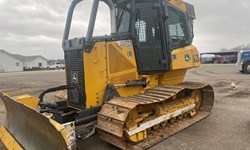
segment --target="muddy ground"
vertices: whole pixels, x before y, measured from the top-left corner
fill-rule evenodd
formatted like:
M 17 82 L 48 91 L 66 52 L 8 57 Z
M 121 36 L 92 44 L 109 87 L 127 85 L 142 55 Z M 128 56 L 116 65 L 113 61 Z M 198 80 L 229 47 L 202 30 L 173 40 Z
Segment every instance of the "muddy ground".
M 199 68 L 190 70 L 187 74 L 186 80 L 204 82 L 210 83 L 214 87 L 215 93 L 215 101 L 214 108 L 210 116 L 204 120 L 175 135 L 152 147 L 151 149 L 164 150 L 210 150 L 231 150 L 240 149 L 238 150 L 250 149 L 250 75 L 242 74 L 235 70 L 234 65 L 227 65 L 214 64 L 210 65 L 204 65 Z M 63 85 L 65 82 L 64 71 L 37 71 L 35 72 L 7 73 L 0 74 L 0 90 L 16 95 L 24 93 L 30 94 L 38 96 L 40 92 L 49 87 L 53 87 L 59 85 Z M 109 149 L 118 149 L 98 139 L 97 134 L 85 141 L 86 143 L 84 149 L 98 149 L 102 150 Z M 4 123 L 5 112 L 5 108 L 0 100 L 0 124 Z M 236 85 L 236 89 L 234 89 L 230 86 L 233 81 Z

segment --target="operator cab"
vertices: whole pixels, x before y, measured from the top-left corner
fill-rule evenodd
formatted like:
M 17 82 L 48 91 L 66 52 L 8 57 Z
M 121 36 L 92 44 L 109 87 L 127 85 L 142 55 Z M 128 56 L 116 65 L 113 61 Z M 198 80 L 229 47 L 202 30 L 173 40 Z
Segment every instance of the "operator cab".
M 72 3 L 68 13 L 63 41 L 63 48 L 65 53 L 66 73 L 66 77 L 68 88 L 68 99 L 72 106 L 84 108 L 86 102 L 85 83 L 84 79 L 85 71 L 84 73 L 83 54 L 91 52 L 96 42 L 112 42 L 110 41 L 126 44 L 128 42 L 135 54 L 135 59 L 137 67 L 137 71 L 139 75 L 149 75 L 171 71 L 172 64 L 172 56 L 171 54 L 172 50 L 191 45 L 193 38 L 193 19 L 195 19 L 194 7 L 190 4 L 184 3 L 185 11 L 175 6 L 168 1 L 158 0 L 102 0 L 110 9 L 111 30 L 112 34 L 110 35 L 92 37 L 95 28 L 97 12 L 100 4 L 100 0 L 94 0 L 93 3 L 86 37 L 82 37 L 73 39 L 68 39 L 74 10 L 77 4 L 84 0 L 74 0 Z M 107 48 L 102 48 L 105 50 L 109 51 Z
M 85 52 L 90 53 L 95 42 L 106 41 L 113 41 L 130 40 L 132 41 L 136 57 L 137 66 L 139 74 L 151 74 L 163 72 L 171 70 L 171 50 L 190 45 L 193 40 L 193 19 L 195 19 L 194 7 L 186 2 L 187 13 L 168 2 L 161 0 L 131 0 L 127 1 L 121 0 L 103 0 L 102 2 L 106 3 L 110 10 L 111 30 L 112 34 L 103 36 L 93 37 L 93 32 L 95 27 L 96 17 L 100 1 L 101 0 L 94 0 L 87 33 L 86 37 L 68 40 L 74 7 L 83 0 L 73 0 L 68 16 L 63 41 L 63 47 L 65 51 L 75 49 L 85 49 Z

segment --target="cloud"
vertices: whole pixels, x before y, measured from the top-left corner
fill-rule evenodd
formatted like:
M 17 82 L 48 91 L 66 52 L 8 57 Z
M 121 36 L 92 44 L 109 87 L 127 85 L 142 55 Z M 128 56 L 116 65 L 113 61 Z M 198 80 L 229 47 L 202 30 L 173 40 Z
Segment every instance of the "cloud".
M 63 53 L 61 49 L 61 39 L 66 18 L 66 14 L 69 1 L 65 1 L 55 0 L 51 1 L 47 0 L 36 1 L 30 0 L 21 0 L 23 1 L 15 0 L 8 1 L 6 0 L 2 0 L 0 3 L 0 7 L 1 11 L 0 16 L 0 48 L 11 52 L 12 53 L 17 53 L 25 55 L 30 55 L 41 54 L 49 58 L 63 58 Z
M 48 58 L 63 58 L 63 51 L 61 47 L 61 42 L 63 35 L 66 17 L 71 0 L 8 0 L 0 0 L 0 21 L 0 49 L 4 49 L 12 53 L 17 53 L 25 55 L 34 55 L 41 54 Z M 242 0 L 223 0 L 211 2 L 204 0 L 186 0 L 194 5 L 196 10 L 197 18 L 195 21 L 195 38 L 194 43 L 200 51 L 216 51 L 223 47 L 227 47 L 230 48 L 236 45 L 249 43 L 250 35 L 249 24 L 249 20 L 248 18 L 250 14 L 249 9 L 250 5 L 250 1 Z M 87 28 L 92 4 L 92 0 L 86 0 L 77 7 L 74 16 L 70 37 L 81 37 L 86 35 Z M 106 33 L 110 33 L 110 20 L 108 7 L 102 4 L 98 13 L 95 31 L 95 35 L 102 35 Z
M 38 1 L 30 0 L 13 0 L 9 1 L 5 0 L 0 0 L 0 11 L 1 9 L 0 18 L 0 48 L 8 51 L 12 53 L 17 53 L 25 55 L 34 55 L 41 54 L 48 58 L 63 58 L 63 51 L 61 47 L 61 43 L 63 35 L 68 8 L 72 0 L 42 0 Z M 87 28 L 90 14 L 91 10 L 92 0 L 86 0 L 77 6 L 74 16 L 71 33 L 71 37 L 81 37 L 86 35 Z M 109 31 L 109 16 L 107 16 L 108 8 L 101 7 L 103 13 L 98 14 L 97 28 L 94 32 L 99 34 L 105 31 Z
M 194 44 L 202 51 L 216 51 L 220 50 L 220 48 L 224 47 L 229 48 L 233 47 L 237 45 L 250 43 L 250 31 L 248 28 L 250 22 L 248 18 L 250 14 L 249 9 L 250 5 L 250 1 L 240 0 L 234 1 L 236 0 L 223 0 L 211 2 L 204 0 L 187 0 L 187 2 L 191 3 L 195 6 L 197 18 L 195 21 L 195 37 Z

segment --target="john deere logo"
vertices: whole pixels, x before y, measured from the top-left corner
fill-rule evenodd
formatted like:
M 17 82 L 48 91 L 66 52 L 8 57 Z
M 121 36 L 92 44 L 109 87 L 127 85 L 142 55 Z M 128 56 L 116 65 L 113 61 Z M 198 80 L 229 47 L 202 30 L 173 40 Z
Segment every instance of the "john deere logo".
M 185 61 L 190 61 L 190 57 L 187 53 L 185 56 Z
M 78 83 L 78 73 L 77 72 L 73 72 L 72 75 L 72 79 L 71 77 L 72 83 Z

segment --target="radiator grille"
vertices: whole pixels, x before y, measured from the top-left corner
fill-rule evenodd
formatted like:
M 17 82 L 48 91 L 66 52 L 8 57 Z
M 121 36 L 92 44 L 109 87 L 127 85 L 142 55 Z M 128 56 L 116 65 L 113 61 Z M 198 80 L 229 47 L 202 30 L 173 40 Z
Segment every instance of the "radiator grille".
M 65 51 L 65 55 L 66 75 L 66 79 L 68 87 L 68 103 L 69 105 L 77 108 L 84 109 L 86 106 L 86 100 L 85 85 L 84 76 L 83 57 L 83 51 L 81 50 L 68 50 L 70 51 Z

